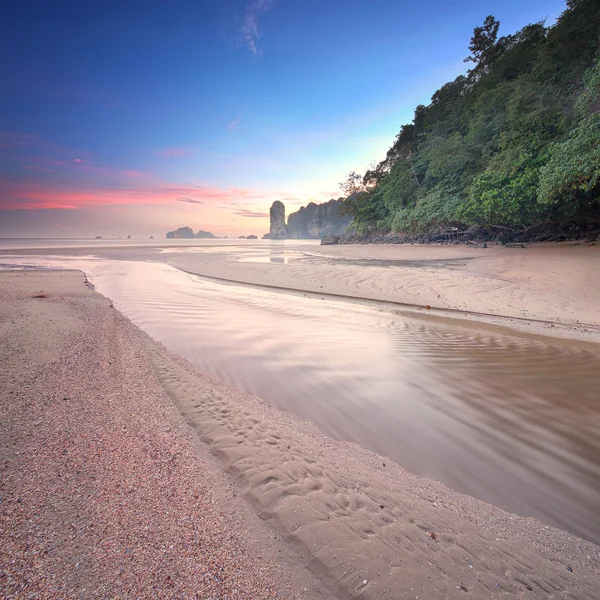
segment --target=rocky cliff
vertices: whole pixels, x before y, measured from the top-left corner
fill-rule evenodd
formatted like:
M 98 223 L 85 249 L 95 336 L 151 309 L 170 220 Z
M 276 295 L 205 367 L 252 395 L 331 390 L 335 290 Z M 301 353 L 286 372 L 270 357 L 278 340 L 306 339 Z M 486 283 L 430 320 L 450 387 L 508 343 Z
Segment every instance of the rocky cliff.
M 283 239 L 287 238 L 287 228 L 285 220 L 285 205 L 280 201 L 274 201 L 270 209 L 270 239 Z
M 343 199 L 341 198 L 337 200 L 333 199 L 323 204 L 309 203 L 306 207 L 302 207 L 296 212 L 290 214 L 288 218 L 287 233 L 287 238 L 306 239 L 318 239 L 324 236 L 333 235 L 341 235 L 346 229 L 351 222 L 351 218 L 347 216 L 339 216 L 338 211 Z

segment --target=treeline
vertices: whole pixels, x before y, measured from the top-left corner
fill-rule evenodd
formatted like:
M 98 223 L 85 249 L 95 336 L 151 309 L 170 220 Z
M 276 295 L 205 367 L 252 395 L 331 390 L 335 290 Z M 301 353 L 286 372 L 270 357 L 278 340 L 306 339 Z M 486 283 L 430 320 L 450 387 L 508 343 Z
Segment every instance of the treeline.
M 382 229 L 418 234 L 442 226 L 476 226 L 491 230 L 549 228 L 599 229 L 600 209 L 600 4 L 598 0 L 568 0 L 566 9 L 552 28 L 541 22 L 528 25 L 513 35 L 498 37 L 499 22 L 490 16 L 474 32 L 466 61 L 473 64 L 470 70 L 434 92 L 430 104 L 416 106 L 413 122 L 402 126 L 384 160 L 361 176 L 352 172 L 342 186 L 348 196 L 340 211 L 354 217 L 353 228 L 359 233 Z

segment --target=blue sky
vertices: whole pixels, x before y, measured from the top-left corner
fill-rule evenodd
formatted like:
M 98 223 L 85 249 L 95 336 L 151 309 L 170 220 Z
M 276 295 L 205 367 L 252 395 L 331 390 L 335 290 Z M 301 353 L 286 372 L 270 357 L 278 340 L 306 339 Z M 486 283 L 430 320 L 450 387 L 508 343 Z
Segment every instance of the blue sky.
M 501 34 L 511 33 L 529 22 L 545 19 L 551 24 L 564 8 L 563 0 L 482 0 L 401 2 L 397 0 L 345 1 L 240 0 L 113 2 L 24 2 L 0 8 L 0 76 L 3 88 L 0 98 L 0 236 L 163 235 L 169 229 L 184 225 L 213 231 L 219 235 L 260 234 L 268 229 L 268 208 L 274 199 L 283 199 L 289 212 L 312 200 L 323 201 L 340 195 L 338 184 L 350 170 L 363 171 L 371 162 L 381 160 L 402 124 L 411 120 L 415 104 L 426 103 L 439 86 L 463 72 L 472 30 L 490 13 L 501 21 Z

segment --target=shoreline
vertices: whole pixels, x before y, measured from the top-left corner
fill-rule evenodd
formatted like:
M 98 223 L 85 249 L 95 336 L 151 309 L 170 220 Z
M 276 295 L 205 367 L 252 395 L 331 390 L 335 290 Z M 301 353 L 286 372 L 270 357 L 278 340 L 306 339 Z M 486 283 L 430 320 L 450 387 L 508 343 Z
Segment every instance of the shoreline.
M 456 308 L 448 308 L 381 299 L 308 289 L 279 286 L 274 284 L 258 283 L 203 274 L 178 267 L 173 267 L 187 274 L 227 284 L 246 286 L 251 288 L 262 289 L 294 295 L 310 296 L 317 298 L 327 298 L 344 302 L 353 302 L 361 304 L 396 308 L 409 312 L 412 316 L 437 317 L 441 319 L 460 320 L 474 323 L 479 325 L 506 328 L 516 331 L 533 335 L 541 335 L 559 338 L 565 340 L 569 339 L 594 343 L 600 343 L 600 325 L 595 323 L 565 322 L 464 310 Z
M 486 249 L 461 246 L 417 245 L 363 245 L 321 246 L 277 244 L 256 251 L 259 255 L 256 260 L 244 259 L 230 251 L 165 252 L 162 257 L 163 261 L 188 273 L 248 285 L 255 285 L 297 293 L 310 293 L 342 298 L 389 303 L 417 311 L 506 325 L 515 329 L 548 335 L 600 341 L 600 273 L 596 267 L 600 262 L 600 247 L 569 247 L 563 244 L 543 244 L 520 248 L 490 247 Z
M 0 272 L 0 330 L 3 341 L 0 351 L 0 469 L 0 596 L 9 598 L 196 597 L 299 598 L 306 587 L 320 600 L 328 597 L 318 594 L 318 581 L 297 560 L 295 556 L 252 511 L 205 445 L 200 443 L 154 377 L 144 353 L 141 332 L 112 307 L 112 302 L 91 289 L 80 270 Z M 48 298 L 32 297 L 44 293 Z
M 19 356 L 29 356 L 30 371 L 9 347 L 5 377 L 36 389 L 30 370 L 39 368 L 58 381 L 73 380 L 65 366 L 72 359 L 90 374 L 97 369 L 100 355 L 116 362 L 116 366 L 103 365 L 122 385 L 110 397 L 109 403 L 121 403 L 124 416 L 136 414 L 134 386 L 142 386 L 154 399 L 149 405 L 179 422 L 166 438 L 163 430 L 156 442 L 157 451 L 172 453 L 169 445 L 184 440 L 211 464 L 211 494 L 238 504 L 228 513 L 236 523 L 235 536 L 246 530 L 248 547 L 263 547 L 262 556 L 276 556 L 287 550 L 287 574 L 279 573 L 279 586 L 289 586 L 282 597 L 336 598 L 397 598 L 412 594 L 436 598 L 460 598 L 466 587 L 473 598 L 489 598 L 505 594 L 547 596 L 551 591 L 567 590 L 578 598 L 595 598 L 600 588 L 600 547 L 532 519 L 512 515 L 483 502 L 452 491 L 437 482 L 412 476 L 390 460 L 351 443 L 333 441 L 313 426 L 241 392 L 170 353 L 110 306 L 110 301 L 83 285 L 81 272 L 63 271 L 72 282 L 52 293 L 48 299 L 30 300 L 21 284 L 23 302 L 47 309 L 44 324 L 60 320 L 61 328 L 49 331 L 50 341 L 55 338 L 64 352 L 52 363 L 38 361 L 57 352 L 32 335 Z M 47 289 L 58 271 L 2 272 L 2 313 L 14 321 L 23 309 L 5 298 L 7 278 L 46 280 L 40 289 Z M 31 408 L 20 403 L 20 423 L 32 437 L 53 435 L 44 421 L 26 424 Z M 97 433 L 84 430 L 89 424 L 104 425 L 102 420 L 85 419 L 74 405 L 70 416 L 81 429 L 72 439 Z M 93 305 L 98 322 L 106 323 L 113 337 L 95 337 L 98 324 L 78 320 Z M 15 527 L 16 512 L 29 506 L 16 507 L 9 496 L 0 506 L 1 515 L 8 505 L 12 511 L 3 523 Z M 78 356 L 69 353 L 65 338 L 87 339 Z M 197 477 L 201 462 L 184 462 L 183 479 Z M 109 507 L 123 494 L 112 487 L 103 491 Z M 52 399 L 44 410 L 64 414 L 63 402 Z M 78 382 L 83 397 L 90 392 L 87 388 L 102 389 L 91 381 Z M 235 520 L 244 503 L 243 495 L 255 509 Z M 133 430 L 124 436 L 134 447 L 141 433 Z M 125 381 L 117 368 L 127 364 L 132 381 Z M 75 459 L 85 457 L 85 446 L 74 444 Z M 319 582 L 306 569 L 306 565 L 330 590 L 318 593 Z M 40 514 L 55 512 L 56 507 L 41 505 Z M 60 315 L 65 303 L 61 296 L 68 297 L 69 314 Z M 94 537 L 87 530 L 80 543 L 90 543 Z M 126 475 L 135 482 L 139 475 L 134 469 Z M 62 465 L 73 478 L 74 465 Z M 37 477 L 35 484 L 50 485 Z M 51 459 L 63 461 L 60 452 Z M 36 459 L 46 460 L 37 449 Z M 267 576 L 277 576 L 267 568 Z M 177 405 L 183 418 L 172 407 Z
M 165 263 L 187 273 L 224 282 L 259 287 L 284 292 L 336 298 L 347 301 L 383 303 L 419 314 L 433 315 L 509 327 L 515 330 L 561 338 L 600 342 L 600 249 L 582 245 L 572 247 L 565 243 L 535 243 L 523 248 L 489 247 L 485 249 L 459 245 L 415 244 L 395 245 L 391 244 L 322 246 L 304 242 L 260 242 L 241 244 L 233 241 L 229 244 L 188 244 L 116 245 L 61 248 L 0 249 L 0 263 L 4 256 L 46 260 L 45 255 L 56 259 L 57 264 L 66 258 L 89 259 L 91 255 L 101 259 Z

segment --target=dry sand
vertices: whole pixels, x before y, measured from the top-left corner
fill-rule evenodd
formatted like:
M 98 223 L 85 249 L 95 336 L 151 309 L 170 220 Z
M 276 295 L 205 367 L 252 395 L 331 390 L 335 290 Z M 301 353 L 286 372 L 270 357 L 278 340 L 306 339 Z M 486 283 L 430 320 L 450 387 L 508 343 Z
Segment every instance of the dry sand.
M 346 245 L 321 247 L 299 243 L 273 243 L 262 256 L 263 262 L 241 262 L 240 254 L 226 247 L 203 252 L 165 253 L 165 261 L 189 272 L 240 282 L 297 290 L 400 303 L 417 307 L 429 306 L 435 312 L 485 320 L 554 335 L 579 333 L 587 339 L 600 339 L 600 245 L 533 244 L 523 248 L 510 248 L 492 245 L 486 249 L 455 245 Z
M 16 272 L 0 274 L 0 435 L 2 479 L 0 510 L 0 597 L 365 598 L 382 600 L 422 598 L 600 598 L 600 547 L 530 519 L 521 518 L 408 473 L 389 460 L 352 444 L 333 441 L 309 424 L 274 409 L 204 373 L 149 338 L 113 309 L 105 298 L 85 287 L 81 272 Z M 31 298 L 42 289 L 48 298 Z
M 237 599 L 306 597 L 303 589 L 318 590 L 319 582 L 300 564 L 295 555 L 249 507 L 218 462 L 187 425 L 157 381 L 148 362 L 141 333 L 110 306 L 109 301 L 86 286 L 81 272 L 15 272 L 0 272 L 0 598 L 168 598 Z M 48 298 L 33 298 L 43 292 Z

